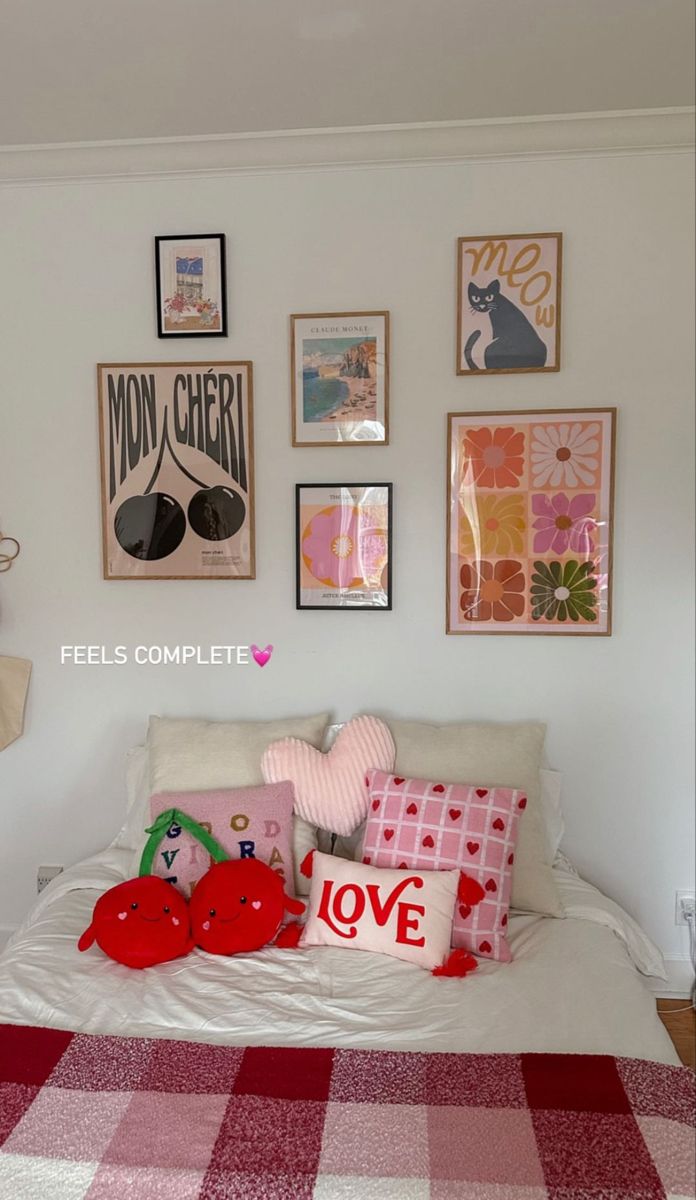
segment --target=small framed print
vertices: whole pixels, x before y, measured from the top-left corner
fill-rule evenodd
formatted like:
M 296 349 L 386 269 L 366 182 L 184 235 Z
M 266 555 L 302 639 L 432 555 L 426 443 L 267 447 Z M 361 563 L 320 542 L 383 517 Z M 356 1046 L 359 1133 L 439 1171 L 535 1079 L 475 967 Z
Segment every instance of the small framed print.
M 560 367 L 562 236 L 559 232 L 538 234 L 492 235 L 459 238 L 457 245 L 457 371 L 459 375 L 497 374 L 558 371 Z
M 392 609 L 392 483 L 360 484 L 339 484 L 297 484 L 296 489 L 296 605 L 298 609 L 371 609 L 385 611 Z
M 291 362 L 292 446 L 323 446 L 384 445 L 388 443 L 389 333 L 389 312 L 297 314 L 291 316 Z
M 225 234 L 202 235 L 159 236 L 155 238 L 155 255 L 158 334 L 159 338 L 174 337 L 227 337 L 227 327 L 225 241 Z
M 449 413 L 448 418 L 449 493 L 447 539 L 447 634 L 505 633 L 591 636 L 611 634 L 611 613 L 614 469 L 616 409 L 590 409 Z
M 198 362 L 99 364 L 98 376 L 104 579 L 255 579 L 252 362 L 212 362 L 204 360 Z

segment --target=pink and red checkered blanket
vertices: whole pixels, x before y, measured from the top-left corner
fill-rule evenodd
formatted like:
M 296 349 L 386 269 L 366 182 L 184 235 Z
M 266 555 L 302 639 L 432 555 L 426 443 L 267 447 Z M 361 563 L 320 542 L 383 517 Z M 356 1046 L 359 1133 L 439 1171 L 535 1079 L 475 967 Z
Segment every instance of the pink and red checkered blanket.
M 405 1053 L 305 1048 L 231 1047 L 176 1041 L 91 1036 L 47 1029 L 0 1025 L 0 1197 L 4 1200 L 305 1200 L 587 1200 L 647 1200 L 694 1196 L 694 1077 L 688 1069 L 628 1059 L 585 1055 Z

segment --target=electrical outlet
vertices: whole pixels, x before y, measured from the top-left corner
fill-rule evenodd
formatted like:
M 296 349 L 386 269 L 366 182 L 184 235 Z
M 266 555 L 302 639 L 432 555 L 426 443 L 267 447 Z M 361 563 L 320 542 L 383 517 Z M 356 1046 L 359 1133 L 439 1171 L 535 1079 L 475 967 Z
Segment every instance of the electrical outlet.
M 44 865 L 37 868 L 37 892 L 39 893 L 58 875 L 64 871 L 63 866 L 56 866 Z
M 676 892 L 675 915 L 675 924 L 680 925 L 688 925 L 687 916 L 689 913 L 696 924 L 696 892 L 685 890 L 679 890 Z

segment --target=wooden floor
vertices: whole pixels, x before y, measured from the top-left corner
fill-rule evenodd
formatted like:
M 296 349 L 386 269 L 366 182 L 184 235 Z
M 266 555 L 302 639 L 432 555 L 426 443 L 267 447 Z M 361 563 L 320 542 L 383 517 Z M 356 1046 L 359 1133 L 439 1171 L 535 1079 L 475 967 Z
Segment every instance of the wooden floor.
M 690 1005 L 688 1000 L 658 999 L 657 1004 L 658 1013 L 662 1020 L 673 1042 L 682 1063 L 696 1069 L 696 1012 Z

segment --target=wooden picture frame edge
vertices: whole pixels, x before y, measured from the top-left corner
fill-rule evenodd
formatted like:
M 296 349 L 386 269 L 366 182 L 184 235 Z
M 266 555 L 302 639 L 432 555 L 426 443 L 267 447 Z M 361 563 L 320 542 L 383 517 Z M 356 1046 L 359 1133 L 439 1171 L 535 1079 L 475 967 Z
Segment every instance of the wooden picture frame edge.
M 369 311 L 310 313 L 298 313 L 290 314 L 290 335 L 291 351 L 290 355 L 291 387 L 290 397 L 291 407 L 291 447 L 296 448 L 346 448 L 383 447 L 389 444 L 389 398 L 390 376 L 390 310 L 373 310 Z M 296 405 L 296 367 L 295 324 L 296 320 L 340 317 L 383 317 L 385 322 L 384 331 L 385 359 L 384 388 L 384 438 L 380 440 L 362 440 L 354 442 L 339 441 L 329 442 L 309 442 L 297 440 Z
M 446 510 L 446 551 L 445 556 L 446 586 L 446 615 L 445 636 L 546 636 L 607 637 L 612 635 L 613 602 L 614 516 L 616 449 L 616 435 L 619 409 L 615 406 L 593 406 L 563 409 L 539 409 L 447 412 Z M 535 416 L 560 415 L 579 412 L 609 414 L 611 419 L 609 504 L 608 517 L 609 539 L 608 556 L 607 611 L 607 630 L 585 633 L 578 629 L 553 627 L 527 630 L 454 629 L 450 628 L 450 574 L 449 563 L 452 501 L 451 492 L 451 444 L 453 419 L 462 416 L 490 419 L 499 416 Z
M 102 519 L 102 580 L 107 581 L 149 582 L 156 581 L 186 581 L 226 583 L 242 581 L 252 581 L 256 579 L 255 508 L 254 444 L 253 431 L 253 360 L 221 360 L 214 362 L 204 359 L 197 361 L 118 363 L 97 363 L 98 418 L 100 454 L 100 495 Z M 165 367 L 188 366 L 199 367 L 203 365 L 212 366 L 242 366 L 247 369 L 249 386 L 248 399 L 249 483 L 248 495 L 249 499 L 250 574 L 230 576 L 174 575 L 117 575 L 108 573 L 107 534 L 105 495 L 105 451 L 103 435 L 103 416 L 102 371 L 111 369 L 127 367 Z
M 557 373 L 561 368 L 561 331 L 563 275 L 562 261 L 563 251 L 563 232 L 538 233 L 467 236 L 461 236 L 456 239 L 457 252 L 456 286 L 457 291 L 456 304 L 456 361 L 455 368 L 457 376 L 491 376 L 517 374 Z M 555 238 L 557 243 L 557 311 L 555 347 L 556 365 L 551 367 L 502 368 L 473 371 L 461 368 L 462 342 L 462 284 L 463 278 L 462 255 L 462 247 L 465 242 L 491 240 L 495 238 L 502 240 L 529 238 Z
M 155 270 L 157 321 L 157 336 L 161 339 L 179 338 L 228 337 L 227 297 L 226 246 L 226 236 L 223 232 L 214 234 L 197 234 L 155 235 Z M 184 331 L 177 333 L 164 331 L 162 323 L 162 309 L 160 259 L 160 243 L 170 241 L 179 241 L 189 239 L 193 241 L 216 240 L 220 241 L 221 327 L 219 331 Z
M 334 611 L 387 612 L 393 610 L 392 583 L 393 500 L 393 482 L 381 482 L 370 483 L 358 482 L 295 483 L 295 591 L 296 611 Z M 388 526 L 387 537 L 388 560 L 387 565 L 387 594 L 388 602 L 386 606 L 356 605 L 345 608 L 338 605 L 301 605 L 300 600 L 300 493 L 303 488 L 328 488 L 326 487 L 349 488 L 382 487 L 387 489 Z

